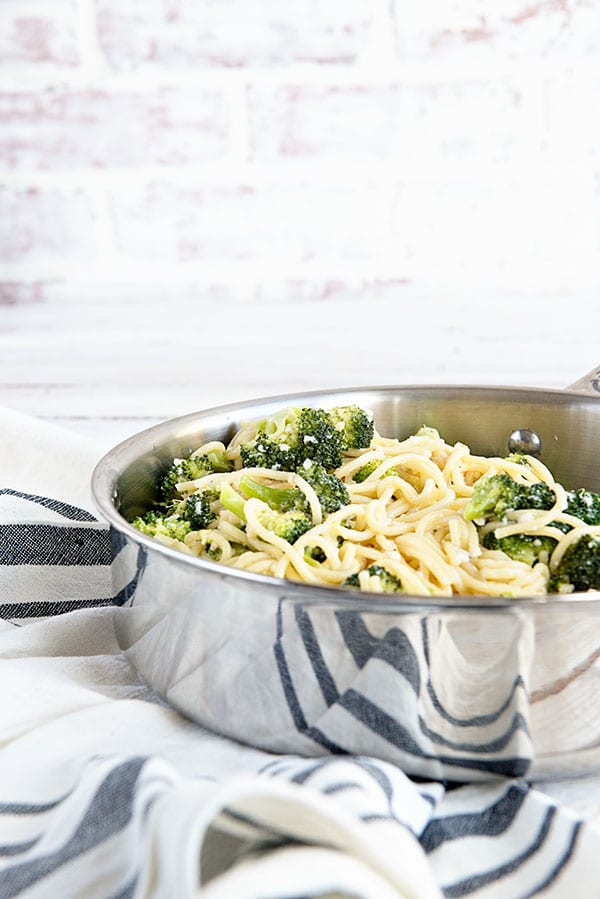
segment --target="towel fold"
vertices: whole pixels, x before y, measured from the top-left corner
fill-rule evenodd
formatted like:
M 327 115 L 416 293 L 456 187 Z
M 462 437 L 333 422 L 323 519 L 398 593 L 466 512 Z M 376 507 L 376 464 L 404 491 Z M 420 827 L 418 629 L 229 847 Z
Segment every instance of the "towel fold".
M 122 610 L 111 577 L 111 552 L 106 525 L 97 521 L 88 486 L 96 450 L 73 435 L 8 410 L 0 410 L 0 661 L 0 896 L 173 899 L 296 899 L 300 897 L 386 899 L 465 896 L 481 898 L 596 897 L 600 831 L 592 815 L 600 804 L 600 778 L 537 789 L 519 779 L 453 786 L 437 782 L 416 782 L 391 763 L 365 756 L 327 756 L 317 759 L 268 754 L 208 732 L 173 710 L 145 684 L 114 636 Z

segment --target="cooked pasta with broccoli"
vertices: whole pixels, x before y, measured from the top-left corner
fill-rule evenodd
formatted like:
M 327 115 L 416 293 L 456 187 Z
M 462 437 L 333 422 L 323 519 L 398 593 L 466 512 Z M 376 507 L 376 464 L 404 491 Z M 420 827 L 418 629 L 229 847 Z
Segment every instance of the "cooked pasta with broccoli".
M 353 405 L 325 409 L 287 407 L 270 417 L 243 423 L 228 445 L 215 441 L 200 446 L 186 458 L 175 459 L 158 484 L 156 505 L 131 523 L 143 534 L 188 554 L 235 568 L 311 584 L 386 594 L 429 596 L 465 595 L 519 597 L 600 589 L 600 496 L 583 488 L 566 490 L 543 463 L 532 456 L 511 454 L 504 458 L 475 455 L 464 443 L 448 444 L 433 427 L 424 427 L 403 440 L 379 435 L 369 412 Z

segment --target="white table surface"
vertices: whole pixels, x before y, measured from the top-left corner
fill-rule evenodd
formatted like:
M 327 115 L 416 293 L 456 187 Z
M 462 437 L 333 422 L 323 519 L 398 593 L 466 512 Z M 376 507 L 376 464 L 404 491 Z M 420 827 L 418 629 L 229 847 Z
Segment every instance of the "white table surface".
M 79 303 L 78 298 L 0 307 L 0 404 L 62 424 L 95 440 L 100 453 L 127 436 L 158 421 L 211 406 L 278 393 L 356 385 L 435 383 L 516 385 L 561 388 L 569 385 L 600 361 L 600 306 L 592 289 L 559 294 L 555 297 L 500 293 L 481 288 L 458 289 L 435 286 L 401 286 L 395 294 L 380 297 L 249 303 L 221 302 L 200 291 L 188 296 L 121 301 L 118 291 Z

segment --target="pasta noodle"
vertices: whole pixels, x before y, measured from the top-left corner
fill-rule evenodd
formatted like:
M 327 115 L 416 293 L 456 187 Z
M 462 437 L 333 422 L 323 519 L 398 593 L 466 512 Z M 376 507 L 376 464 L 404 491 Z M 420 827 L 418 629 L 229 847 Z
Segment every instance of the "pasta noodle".
M 242 466 L 240 448 L 257 431 L 251 423 L 243 425 L 227 447 L 215 441 L 198 448 L 194 456 L 216 450 L 223 451 L 234 468 L 176 484 L 181 500 L 209 489 L 219 491 L 226 483 L 236 491 L 245 475 L 266 486 L 297 488 L 304 494 L 312 526 L 291 543 L 266 526 L 260 514 L 267 508 L 263 500 L 253 497 L 243 500 L 244 522 L 214 496 L 211 505 L 213 517 L 207 528 L 187 533 L 181 541 L 160 533 L 155 539 L 195 556 L 214 559 L 232 568 L 316 585 L 341 587 L 348 581 L 363 591 L 378 593 L 386 591 L 381 579 L 370 574 L 370 566 L 379 566 L 399 582 L 402 592 L 413 595 L 438 597 L 462 595 L 523 597 L 546 594 L 551 573 L 566 552 L 583 534 L 600 538 L 600 526 L 585 524 L 581 519 L 566 513 L 567 493 L 544 464 L 534 457 L 508 458 L 476 456 L 465 443 L 448 444 L 434 429 L 425 428 L 401 441 L 375 433 L 368 448 L 345 451 L 341 465 L 334 472 L 347 488 L 349 503 L 331 514 L 323 514 L 317 493 L 300 472 Z M 552 508 L 511 510 L 502 520 L 470 520 L 464 515 L 477 483 L 487 477 L 503 474 L 526 486 L 543 483 L 555 494 Z M 533 565 L 510 556 L 500 549 L 486 548 L 481 541 L 491 530 L 498 539 L 517 534 L 557 541 L 552 553 L 541 553 Z M 361 480 L 354 478 L 370 462 L 370 473 Z

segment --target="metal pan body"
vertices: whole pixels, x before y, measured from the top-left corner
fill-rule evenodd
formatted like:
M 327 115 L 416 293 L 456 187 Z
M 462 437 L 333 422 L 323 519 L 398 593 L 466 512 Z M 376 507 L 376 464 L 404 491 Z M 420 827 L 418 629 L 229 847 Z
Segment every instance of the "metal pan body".
M 279 396 L 203 411 L 159 424 L 121 443 L 100 460 L 93 477 L 93 491 L 101 514 L 110 524 L 115 550 L 114 581 L 124 603 L 115 613 L 120 643 L 147 682 L 170 704 L 207 728 L 261 749 L 312 756 L 334 753 L 369 755 L 394 762 L 411 775 L 464 781 L 506 776 L 554 777 L 600 771 L 600 707 L 596 700 L 600 683 L 600 592 L 517 600 L 468 597 L 433 599 L 401 595 L 379 598 L 353 591 L 315 587 L 232 569 L 171 550 L 138 533 L 127 521 L 153 503 L 156 479 L 171 462 L 210 440 L 228 441 L 242 420 L 262 417 L 286 404 L 326 406 L 354 403 L 373 410 L 379 433 L 403 439 L 424 424 L 436 427 L 448 442 L 463 441 L 477 454 L 505 455 L 516 432 L 539 438 L 542 460 L 568 489 L 583 486 L 600 493 L 600 399 L 592 373 L 568 391 L 521 388 L 446 386 L 383 386 Z

